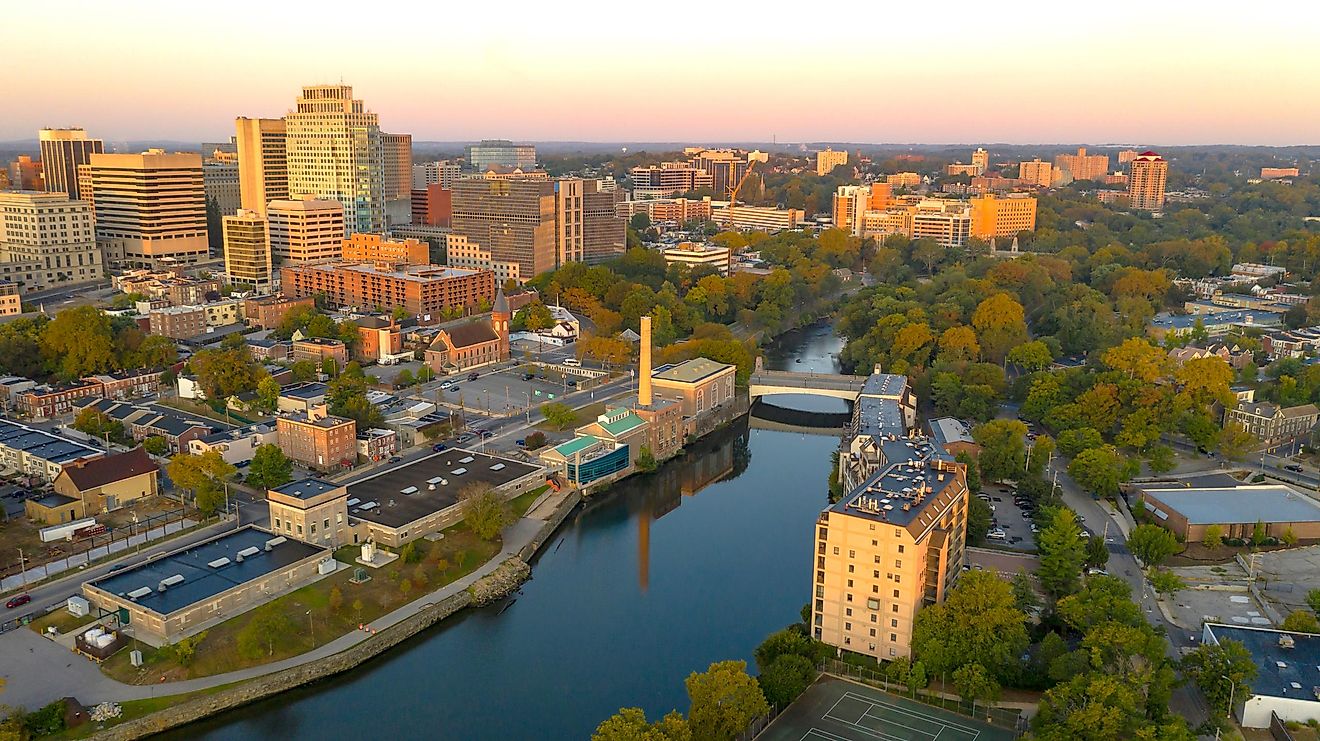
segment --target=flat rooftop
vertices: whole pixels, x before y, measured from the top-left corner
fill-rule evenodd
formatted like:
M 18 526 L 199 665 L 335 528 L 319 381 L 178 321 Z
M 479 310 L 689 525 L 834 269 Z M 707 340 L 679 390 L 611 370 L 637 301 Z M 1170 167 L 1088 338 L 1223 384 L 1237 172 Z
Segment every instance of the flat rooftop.
M 392 528 L 402 527 L 456 504 L 460 490 L 476 482 L 497 488 L 537 471 L 542 467 L 463 449 L 450 449 L 404 465 L 396 466 L 384 472 L 348 485 L 349 500 L 360 500 L 349 510 L 352 518 L 375 523 Z M 362 506 L 375 501 L 376 507 L 364 510 Z
M 1320 685 L 1320 635 L 1289 632 L 1270 629 L 1207 623 L 1203 628 L 1216 642 L 1229 639 L 1241 642 L 1249 651 L 1257 668 L 1257 677 L 1249 683 L 1253 694 L 1277 697 L 1286 697 L 1313 702 L 1317 701 L 1312 689 Z M 1291 637 L 1293 646 L 1288 648 L 1280 644 L 1280 638 Z
M 929 424 L 934 441 L 941 446 L 945 446 L 951 443 L 975 443 L 966 425 L 960 420 L 954 418 L 946 417 L 931 420 Z
M 872 373 L 866 380 L 860 393 L 862 397 L 870 396 L 900 399 L 907 387 L 908 380 L 906 376 L 886 373 Z
M 1234 523 L 1253 523 L 1259 521 L 1267 523 L 1320 522 L 1320 504 L 1284 485 L 1250 485 L 1218 488 L 1192 488 L 1188 487 L 1168 488 L 1145 487 L 1141 490 L 1148 497 L 1164 504 L 1182 514 L 1191 525 Z
M 897 400 L 863 395 L 858 398 L 855 408 L 856 417 L 858 421 L 857 434 L 878 437 L 884 435 L 904 435 L 907 431 L 903 412 Z
M 940 495 L 948 484 L 956 480 L 956 472 L 938 470 L 936 462 L 953 462 L 951 457 L 938 451 L 927 438 L 884 440 L 882 445 L 887 465 L 831 507 L 832 511 L 901 526 L 909 526 Z
M 306 478 L 291 482 L 275 488 L 272 490 L 288 497 L 300 499 L 309 499 L 333 490 L 341 486 L 336 484 L 315 478 Z
M 239 530 L 226 533 L 183 550 L 170 553 L 164 556 L 90 582 L 96 588 L 126 598 L 135 590 L 148 587 L 151 592 L 132 600 L 137 604 L 160 614 L 165 615 L 209 599 L 230 589 L 309 558 L 326 550 L 297 540 L 282 538 L 250 525 Z M 181 576 L 183 580 L 160 590 L 161 582 L 175 576 Z M 238 552 L 255 547 L 257 552 L 237 561 Z M 266 550 L 266 543 L 272 540 L 281 541 Z M 210 566 L 221 559 L 229 559 L 224 565 Z
M 292 385 L 281 389 L 280 396 L 302 399 L 310 399 L 324 396 L 328 391 L 328 384 L 317 382 L 308 382 Z
M 464 278 L 477 275 L 483 271 L 432 265 L 409 265 L 397 270 L 380 270 L 372 263 L 324 263 L 315 265 L 299 266 L 305 269 L 332 272 L 338 270 L 351 271 L 368 275 L 389 277 L 412 282 L 425 283 L 441 280 Z
M 694 383 L 735 366 L 722 363 L 705 358 L 694 358 L 677 364 L 663 365 L 652 371 L 652 378 L 685 383 Z

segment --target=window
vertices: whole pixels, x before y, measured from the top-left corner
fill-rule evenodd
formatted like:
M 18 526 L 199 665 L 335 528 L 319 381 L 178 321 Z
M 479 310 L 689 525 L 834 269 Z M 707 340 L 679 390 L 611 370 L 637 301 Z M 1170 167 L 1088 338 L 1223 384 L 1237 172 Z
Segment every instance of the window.
M 898 626 L 898 620 L 896 619 L 891 619 L 891 627 L 893 628 L 897 628 Z
M 869 628 L 869 633 L 870 637 L 876 637 L 876 630 L 875 628 L 871 628 L 870 630 Z
M 873 574 L 873 578 L 879 579 L 879 571 L 874 569 Z
M 888 639 L 892 642 L 896 642 L 897 640 L 897 635 L 893 633 L 891 633 Z
M 900 528 L 896 528 L 895 531 L 895 537 L 897 537 L 901 538 L 902 536 L 902 531 Z
M 892 605 L 892 612 L 894 613 L 898 613 L 899 611 L 899 607 L 897 604 L 893 604 L 895 605 Z
M 901 569 L 902 567 L 902 561 L 900 560 L 896 560 L 895 563 L 895 568 Z
M 823 586 L 817 585 L 816 590 L 816 597 L 823 597 L 823 593 L 824 591 Z
M 855 554 L 855 550 L 850 549 L 848 555 L 849 558 L 852 559 L 856 557 Z
M 297 534 L 302 536 L 303 532 L 303 527 L 300 523 L 298 526 L 297 524 Z
M 878 554 L 874 556 L 874 563 L 879 564 L 881 559 L 879 555 Z
M 845 616 L 850 617 L 852 616 L 852 609 L 850 608 L 846 608 L 845 611 Z
M 900 598 L 900 594 L 899 590 L 895 589 L 894 591 L 893 589 L 893 597 L 896 599 Z
M 847 583 L 847 587 L 851 588 L 852 586 L 853 588 L 853 580 L 848 578 Z
M 871 541 L 873 547 L 878 547 L 878 541 L 874 539 Z
M 853 601 L 853 596 L 851 593 L 847 593 L 849 594 L 846 594 L 846 601 L 850 603 Z
M 276 517 L 278 518 L 274 518 L 274 525 L 277 530 L 281 527 L 281 522 L 280 518 Z
M 855 568 L 853 564 L 849 564 L 848 567 L 848 573 L 853 573 L 855 572 Z
M 845 622 L 845 631 L 850 631 L 852 630 L 852 626 L 851 622 Z
M 867 599 L 867 608 L 871 610 L 875 610 L 879 609 L 879 599 Z
M 850 638 L 846 636 L 844 638 L 844 644 L 846 645 L 850 645 Z
M 836 547 L 833 548 L 833 555 L 840 555 L 840 548 L 836 546 Z
M 896 649 L 890 647 L 889 651 L 889 655 L 892 657 L 896 656 Z

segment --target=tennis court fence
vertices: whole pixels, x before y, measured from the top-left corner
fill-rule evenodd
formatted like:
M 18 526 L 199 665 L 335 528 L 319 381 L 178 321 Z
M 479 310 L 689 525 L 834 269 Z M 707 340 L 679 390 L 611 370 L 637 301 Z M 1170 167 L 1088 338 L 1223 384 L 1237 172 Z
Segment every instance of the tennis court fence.
M 892 682 L 873 670 L 844 662 L 837 659 L 826 659 L 819 667 L 820 671 L 860 681 L 895 695 L 912 699 L 918 702 L 951 711 L 979 721 L 983 720 L 997 727 L 1013 731 L 1015 738 L 1024 735 L 1028 729 L 1027 721 L 1020 711 L 1014 708 L 1004 708 L 985 703 L 973 702 L 945 696 L 941 694 L 917 690 L 905 685 Z

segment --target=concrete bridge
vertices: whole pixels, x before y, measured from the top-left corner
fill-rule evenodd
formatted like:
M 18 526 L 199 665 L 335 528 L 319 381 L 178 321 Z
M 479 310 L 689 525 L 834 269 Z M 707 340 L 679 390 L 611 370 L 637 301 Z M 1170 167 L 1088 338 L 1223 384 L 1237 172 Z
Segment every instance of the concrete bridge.
M 758 369 L 749 378 L 749 396 L 752 400 L 758 397 L 779 394 L 802 394 L 834 397 L 852 402 L 856 401 L 867 378 L 862 376 L 777 371 Z

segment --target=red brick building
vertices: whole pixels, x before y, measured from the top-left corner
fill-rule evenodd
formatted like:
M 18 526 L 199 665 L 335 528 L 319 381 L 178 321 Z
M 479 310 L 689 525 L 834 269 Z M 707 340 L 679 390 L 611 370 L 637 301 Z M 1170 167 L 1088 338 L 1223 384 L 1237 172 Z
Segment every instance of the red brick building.
M 352 420 L 328 415 L 325 405 L 311 408 L 306 416 L 280 416 L 276 422 L 279 448 L 291 459 L 320 470 L 330 470 L 352 465 L 356 461 L 357 451 L 356 423 Z
M 339 263 L 287 265 L 281 269 L 281 284 L 287 293 L 294 296 L 307 297 L 321 294 L 336 307 L 355 307 L 364 311 L 377 309 L 387 311 L 400 306 L 423 321 L 431 321 L 423 318 L 449 308 L 475 308 L 481 301 L 491 301 L 495 293 L 495 277 L 492 271 L 463 269 L 424 265 L 405 265 L 393 263 Z
M 263 329 L 272 329 L 280 326 L 289 312 L 298 307 L 315 308 L 315 301 L 312 295 L 298 298 L 290 298 L 283 296 L 263 296 L 244 300 L 243 309 L 244 317 L 249 325 L 259 327 Z
M 452 192 L 438 183 L 430 184 L 424 189 L 415 189 L 411 191 L 412 223 L 430 226 L 445 227 L 450 227 L 452 214 Z
M 473 321 L 442 329 L 438 333 L 425 354 L 427 365 L 439 374 L 503 361 L 509 358 L 509 326 L 512 315 L 502 289 L 496 297 L 489 322 Z
M 302 360 L 311 360 L 319 364 L 326 358 L 331 358 L 335 360 L 337 369 L 341 369 L 348 363 L 348 355 L 347 346 L 339 340 L 324 338 L 308 338 L 300 340 L 295 340 L 292 345 L 291 359 L 295 362 Z
M 87 377 L 82 380 L 100 384 L 102 398 L 114 400 L 122 400 L 144 396 L 159 392 L 161 371 L 142 369 L 138 370 L 129 370 Z

